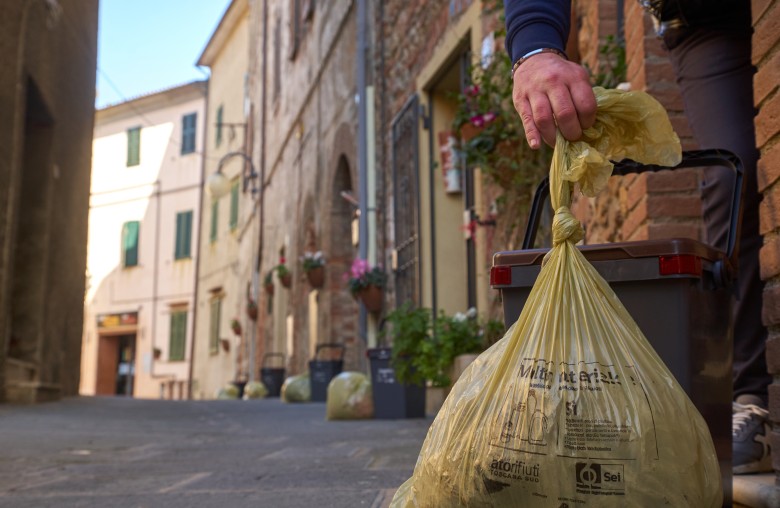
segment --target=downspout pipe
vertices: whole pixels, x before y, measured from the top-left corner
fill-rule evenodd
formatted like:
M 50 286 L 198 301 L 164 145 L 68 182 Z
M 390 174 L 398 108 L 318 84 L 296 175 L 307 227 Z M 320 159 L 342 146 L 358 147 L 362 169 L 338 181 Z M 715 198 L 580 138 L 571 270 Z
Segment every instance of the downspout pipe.
M 366 60 L 366 52 L 368 47 L 367 30 L 368 0 L 357 0 L 357 79 L 358 109 L 358 182 L 359 188 L 358 193 L 360 214 L 358 227 L 359 235 L 359 258 L 367 260 L 369 252 L 368 215 L 368 181 L 367 112 L 368 104 L 366 91 L 367 85 Z M 367 342 L 367 313 L 365 308 L 362 304 L 360 307 L 358 332 L 361 339 Z

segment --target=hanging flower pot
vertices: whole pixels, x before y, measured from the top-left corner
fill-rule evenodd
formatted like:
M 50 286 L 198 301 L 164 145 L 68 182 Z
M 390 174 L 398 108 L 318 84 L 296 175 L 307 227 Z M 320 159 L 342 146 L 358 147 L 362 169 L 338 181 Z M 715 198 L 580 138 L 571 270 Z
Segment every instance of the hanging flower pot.
M 382 309 L 383 303 L 383 290 L 375 285 L 370 285 L 358 291 L 358 296 L 361 301 L 369 312 L 378 312 Z
M 273 296 L 274 292 L 274 287 L 273 283 L 269 283 L 264 285 L 264 288 L 267 294 Z
M 306 271 L 306 276 L 311 287 L 315 289 L 323 288 L 325 279 L 324 266 L 319 266 Z
M 159 348 L 155 347 L 153 350 L 153 356 L 154 360 L 158 360 L 161 358 L 162 354 L 162 350 Z
M 258 317 L 258 308 L 256 302 L 250 300 L 247 304 L 247 308 L 246 309 L 247 315 L 252 321 L 256 321 Z
M 280 275 L 279 279 L 283 287 L 288 288 L 292 287 L 291 286 L 292 280 L 292 276 L 290 273 L 286 273 L 288 274 Z
M 234 334 L 240 336 L 242 332 L 242 328 L 241 324 L 237 319 L 233 319 L 231 322 L 231 328 Z
M 230 350 L 230 341 L 227 339 L 220 339 L 220 341 L 222 348 L 224 352 L 229 352 Z

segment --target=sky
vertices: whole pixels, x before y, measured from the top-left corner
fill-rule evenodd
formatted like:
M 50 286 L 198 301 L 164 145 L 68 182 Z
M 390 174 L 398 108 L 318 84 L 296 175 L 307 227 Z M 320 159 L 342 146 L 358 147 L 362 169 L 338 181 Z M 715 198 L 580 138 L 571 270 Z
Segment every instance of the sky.
M 100 0 L 98 64 L 96 108 L 113 104 L 145 94 L 207 77 L 208 69 L 199 70 L 195 64 L 231 0 Z

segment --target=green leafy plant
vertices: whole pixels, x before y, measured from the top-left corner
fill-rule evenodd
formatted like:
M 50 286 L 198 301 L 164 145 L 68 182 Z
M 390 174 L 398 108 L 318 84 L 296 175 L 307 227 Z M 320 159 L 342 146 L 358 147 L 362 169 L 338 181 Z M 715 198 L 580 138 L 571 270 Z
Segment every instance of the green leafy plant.
M 325 265 L 325 259 L 321 251 L 313 252 L 305 252 L 302 258 L 302 265 L 304 272 L 308 272 L 316 268 L 321 267 Z
M 280 278 L 288 277 L 291 273 L 286 265 L 286 261 L 284 257 L 280 257 L 279 263 L 274 268 Z
M 512 99 L 513 83 L 511 72 L 512 62 L 505 51 L 496 51 L 485 66 L 480 61 L 470 67 L 468 75 L 470 84 L 455 96 L 456 110 L 451 129 L 461 141 L 458 150 L 459 157 L 468 169 L 478 168 L 491 186 L 490 192 L 496 204 L 497 236 L 495 240 L 500 249 L 514 249 L 519 245 L 524 225 L 535 188 L 548 173 L 553 150 L 545 145 L 534 151 L 527 144 L 521 119 L 514 107 Z M 485 9 L 490 12 L 498 11 L 503 18 L 503 10 L 499 2 L 489 2 Z M 502 28 L 495 33 L 496 39 L 501 40 L 506 34 Z
M 387 275 L 379 266 L 371 267 L 367 260 L 356 258 L 353 262 L 349 272 L 346 274 L 348 286 L 350 291 L 353 296 L 372 285 L 381 288 L 385 287 L 387 280 Z
M 389 333 L 393 340 L 392 364 L 399 382 L 411 384 L 422 384 L 427 380 L 434 386 L 447 386 L 451 384 L 450 371 L 456 357 L 460 355 L 480 353 L 495 342 L 497 331 L 503 336 L 503 324 L 495 320 L 480 320 L 474 307 L 465 313 L 457 313 L 451 317 L 442 312 L 433 320 L 430 309 L 420 308 L 413 308 L 408 303 L 391 312 L 386 319 L 390 326 L 390 331 L 383 329 L 383 339 Z
M 627 77 L 627 67 L 625 49 L 625 41 L 609 34 L 605 39 L 603 44 L 599 46 L 599 57 L 600 62 L 599 69 L 601 71 L 594 76 L 592 71 L 586 64 L 586 67 L 591 74 L 594 86 L 601 86 L 605 88 L 614 88 L 621 83 L 626 81 Z

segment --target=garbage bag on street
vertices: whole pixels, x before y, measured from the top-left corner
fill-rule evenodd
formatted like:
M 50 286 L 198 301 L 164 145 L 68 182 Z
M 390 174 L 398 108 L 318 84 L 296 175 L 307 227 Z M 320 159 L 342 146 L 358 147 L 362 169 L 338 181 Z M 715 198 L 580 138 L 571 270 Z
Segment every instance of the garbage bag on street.
M 365 419 L 373 417 L 373 404 L 370 380 L 363 374 L 359 372 L 342 372 L 332 379 L 328 386 L 327 393 L 326 420 L 347 419 Z
M 550 172 L 551 199 L 554 209 L 553 244 L 520 317 L 501 339 L 472 363 L 455 385 L 427 434 L 412 477 L 398 489 L 390 507 L 440 508 L 461 506 L 594 507 L 720 507 L 722 502 L 721 474 L 711 437 L 703 419 L 606 282 L 574 246 L 583 236 L 582 227 L 569 210 L 575 183 L 589 197 L 602 190 L 612 170 L 611 160 L 632 159 L 646 164 L 677 165 L 681 157 L 680 143 L 662 107 L 646 93 L 596 89 L 597 120 L 580 141 L 569 143 L 559 133 Z
M 235 385 L 231 383 L 218 390 L 217 395 L 217 400 L 234 400 L 238 399 L 239 393 L 239 389 Z
M 258 399 L 265 398 L 268 394 L 268 390 L 262 382 L 256 381 L 247 383 L 245 387 L 244 392 L 244 399 L 248 400 L 253 399 Z
M 309 372 L 288 377 L 284 382 L 281 388 L 281 399 L 285 402 L 309 402 L 311 399 L 311 390 Z

